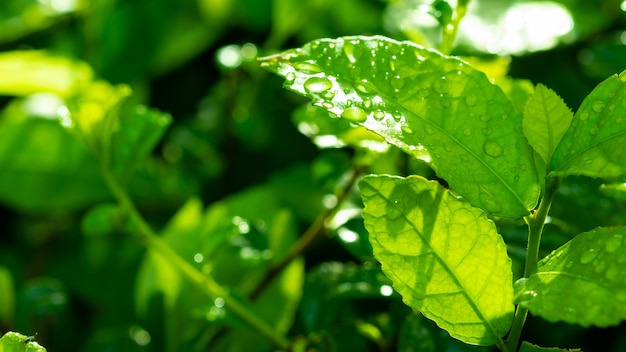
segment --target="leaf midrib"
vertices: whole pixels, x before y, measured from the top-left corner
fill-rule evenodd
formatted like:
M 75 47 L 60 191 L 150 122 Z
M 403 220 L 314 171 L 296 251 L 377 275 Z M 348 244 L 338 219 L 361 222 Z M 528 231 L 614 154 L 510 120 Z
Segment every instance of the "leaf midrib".
M 452 277 L 456 285 L 461 288 L 461 292 L 468 302 L 474 311 L 483 322 L 484 325 L 487 326 L 492 335 L 497 338 L 497 344 L 503 344 L 502 340 L 495 328 L 485 316 L 474 300 L 469 294 L 468 290 L 459 280 L 457 276 L 447 264 L 440 255 L 423 236 L 414 223 L 410 220 L 405 212 L 401 211 L 402 216 L 406 222 L 410 224 L 414 231 L 434 256 L 447 273 Z M 370 184 L 371 187 L 379 194 L 381 198 L 385 200 L 388 204 L 393 206 L 393 202 L 377 189 Z M 388 252 L 393 253 L 393 251 L 391 251 L 381 244 Z M 428 297 L 424 297 L 425 301 Z

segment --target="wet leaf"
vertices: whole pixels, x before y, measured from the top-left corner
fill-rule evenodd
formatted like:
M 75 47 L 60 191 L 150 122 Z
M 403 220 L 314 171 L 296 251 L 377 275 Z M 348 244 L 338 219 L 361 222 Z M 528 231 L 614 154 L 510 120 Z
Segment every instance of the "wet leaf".
M 401 294 L 405 303 L 436 323 L 453 337 L 470 344 L 489 345 L 504 343 L 501 338 L 509 329 L 513 314 L 513 299 L 511 263 L 506 254 L 506 247 L 493 222 L 488 219 L 483 211 L 458 198 L 435 182 L 416 177 L 365 176 L 359 184 L 365 207 L 363 213 L 376 258 L 381 262 L 384 273 L 391 278 L 395 290 Z
M 30 336 L 26 336 L 15 332 L 8 332 L 0 338 L 0 352 L 46 352 L 46 349 L 40 345 L 36 342 L 34 337 Z
M 485 75 L 456 58 L 448 57 L 408 42 L 398 42 L 382 37 L 347 37 L 343 38 L 318 40 L 292 50 L 264 59 L 264 66 L 286 78 L 285 87 L 312 99 L 313 103 L 350 122 L 364 126 L 414 156 L 429 162 L 440 177 L 448 181 L 450 187 L 465 197 L 474 205 L 482 208 L 494 215 L 505 217 L 519 217 L 525 215 L 536 205 L 539 189 L 531 151 L 523 135 L 521 118 L 500 88 L 490 83 Z
M 533 95 L 530 97 L 525 106 L 523 117 L 523 131 L 530 144 L 546 163 L 549 162 L 553 152 L 570 125 L 573 118 L 573 114 L 560 97 L 552 90 L 541 84 L 538 84 Z
M 625 250 L 626 227 L 613 227 L 611 228 L 599 228 L 579 235 L 541 260 L 538 264 L 537 273 L 532 275 L 527 279 L 522 279 L 515 283 L 516 302 L 528 308 L 532 314 L 540 316 L 551 322 L 560 321 L 579 324 L 585 327 L 592 325 L 603 327 L 616 325 L 626 318 L 626 271 L 622 270 L 626 263 Z
M 626 130 L 626 120 L 623 113 L 626 109 L 626 72 L 610 77 L 598 85 L 585 99 L 576 113 L 570 128 L 565 134 L 555 151 L 550 164 L 551 173 L 562 176 L 569 175 L 583 175 L 593 177 L 612 177 L 626 174 Z

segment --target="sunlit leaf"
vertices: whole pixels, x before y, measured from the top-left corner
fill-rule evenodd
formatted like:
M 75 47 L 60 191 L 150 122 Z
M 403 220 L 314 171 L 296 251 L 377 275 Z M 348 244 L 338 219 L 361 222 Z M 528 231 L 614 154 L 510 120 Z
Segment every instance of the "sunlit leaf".
M 520 352 L 583 352 L 579 349 L 572 349 L 552 348 L 540 347 L 525 341 L 521 344 L 519 351 Z
M 20 96 L 43 92 L 54 93 L 62 97 L 67 97 L 77 93 L 91 82 L 93 75 L 91 68 L 84 63 L 72 61 L 66 58 L 51 55 L 41 51 L 12 51 L 10 52 L 0 53 L 0 94 Z
M 558 95 L 552 90 L 541 84 L 538 84 L 534 93 L 526 103 L 523 118 L 523 131 L 530 144 L 546 163 L 549 162 L 554 150 L 569 127 L 573 118 L 573 114 Z
M 539 190 L 531 151 L 523 135 L 521 118 L 500 88 L 490 83 L 486 76 L 458 59 L 444 56 L 408 42 L 398 42 L 382 37 L 347 37 L 345 38 L 317 40 L 302 47 L 264 59 L 264 66 L 286 78 L 285 87 L 312 99 L 314 104 L 320 106 L 350 122 L 359 124 L 383 136 L 386 140 L 418 158 L 431 162 L 439 177 L 444 178 L 453 189 L 465 197 L 473 204 L 497 216 L 518 217 L 525 215 L 536 205 Z
M 615 325 L 626 319 L 626 273 L 623 269 L 626 262 L 624 254 L 626 247 L 624 240 L 626 236 L 626 227 L 613 227 L 611 228 L 599 228 L 579 235 L 541 260 L 538 264 L 537 272 L 526 279 L 519 280 L 515 285 L 517 303 L 528 308 L 532 314 L 540 316 L 549 321 L 562 321 L 579 324 L 586 327 L 592 325 L 603 327 Z
M 23 335 L 15 332 L 8 332 L 0 338 L 0 352 L 46 352 L 46 349 L 37 343 L 34 339 L 34 337 L 28 336 Z
M 403 297 L 404 302 L 433 320 L 453 337 L 470 344 L 490 345 L 503 343 L 501 338 L 509 329 L 513 314 L 513 297 L 511 264 L 503 241 L 496 231 L 494 223 L 487 219 L 483 211 L 458 198 L 435 182 L 418 177 L 403 178 L 387 176 L 366 176 L 359 184 L 365 207 L 363 213 L 376 258 L 381 262 L 384 273 L 392 279 L 395 288 Z
M 623 200 L 626 200 L 626 183 L 616 183 L 612 184 L 604 184 L 600 187 L 600 191 L 604 194 L 609 196 L 612 197 Z
M 619 75 L 615 75 L 602 82 L 587 96 L 576 113 L 570 128 L 565 134 L 554 152 L 550 165 L 551 171 L 558 175 L 584 175 L 594 177 L 605 177 L 618 176 L 626 174 L 626 130 L 626 122 L 624 116 L 626 109 L 626 72 Z

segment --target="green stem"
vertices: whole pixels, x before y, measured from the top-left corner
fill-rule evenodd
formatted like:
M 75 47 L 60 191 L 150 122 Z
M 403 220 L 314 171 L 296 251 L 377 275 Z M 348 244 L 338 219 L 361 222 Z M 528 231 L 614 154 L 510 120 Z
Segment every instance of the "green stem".
M 536 272 L 538 260 L 541 238 L 545 222 L 554 198 L 554 196 L 560 184 L 560 179 L 555 177 L 546 179 L 545 193 L 541 201 L 537 210 L 530 215 L 524 218 L 528 225 L 529 231 L 527 250 L 525 264 L 524 277 L 527 278 Z M 519 305 L 516 310 L 514 321 L 508 338 L 507 345 L 509 351 L 516 351 L 521 333 L 523 327 L 529 310 Z
M 326 221 L 334 215 L 338 210 L 363 171 L 364 167 L 355 167 L 349 180 L 338 196 L 336 204 L 333 208 L 328 209 L 321 213 L 314 222 L 305 232 L 293 246 L 285 257 L 278 263 L 267 271 L 256 287 L 251 292 L 249 296 L 251 300 L 256 300 L 259 296 L 272 281 L 279 274 L 294 260 L 305 252 L 313 244 L 323 236 Z
M 459 26 L 461 21 L 466 14 L 469 0 L 464 1 L 459 1 L 457 5 L 456 9 L 450 23 L 449 23 L 443 28 L 442 39 L 442 43 L 440 48 L 440 52 L 446 55 L 450 54 L 457 36 Z
M 138 238 L 148 249 L 157 253 L 167 260 L 181 272 L 196 286 L 204 293 L 213 299 L 220 298 L 224 300 L 224 306 L 243 321 L 250 327 L 261 334 L 274 344 L 277 348 L 285 350 L 291 345 L 285 337 L 279 334 L 269 325 L 228 294 L 227 290 L 222 287 L 210 276 L 202 273 L 177 253 L 155 233 L 139 212 L 125 190 L 120 186 L 116 179 L 105 164 L 103 168 L 103 175 L 108 186 L 119 203 L 128 213 L 131 221 L 137 228 L 136 234 Z

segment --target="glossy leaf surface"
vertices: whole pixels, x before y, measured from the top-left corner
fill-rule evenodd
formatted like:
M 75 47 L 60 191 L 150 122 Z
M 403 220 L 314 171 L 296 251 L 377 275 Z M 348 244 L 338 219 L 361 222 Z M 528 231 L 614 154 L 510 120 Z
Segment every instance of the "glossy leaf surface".
M 291 50 L 264 59 L 264 65 L 285 78 L 285 87 L 311 99 L 315 105 L 322 106 L 332 113 L 377 133 L 393 144 L 416 157 L 431 163 L 439 176 L 449 182 L 451 188 L 461 194 L 473 204 L 496 216 L 511 217 L 525 216 L 536 204 L 539 190 L 531 151 L 523 135 L 521 117 L 500 88 L 490 83 L 486 76 L 457 58 L 447 57 L 408 42 L 398 42 L 382 37 L 344 37 L 346 38 L 317 40 L 298 49 Z
M 382 263 L 383 272 L 392 279 L 395 290 L 401 294 L 405 303 L 434 321 L 454 337 L 470 344 L 490 345 L 502 343 L 501 337 L 509 330 L 513 313 L 513 298 L 511 265 L 503 240 L 497 233 L 494 223 L 487 219 L 483 211 L 456 197 L 435 182 L 416 177 L 366 176 L 359 183 L 365 207 L 363 213 L 376 258 Z
M 523 117 L 523 131 L 530 144 L 546 163 L 549 162 L 554 150 L 570 125 L 573 118 L 573 114 L 565 104 L 563 100 L 552 90 L 541 84 L 538 84 L 533 95 L 530 97 L 525 106 Z
M 613 227 L 611 228 L 599 228 L 579 235 L 541 260 L 538 264 L 537 273 L 532 275 L 527 279 L 521 279 L 515 285 L 517 303 L 528 308 L 532 314 L 540 316 L 549 321 L 562 321 L 579 324 L 586 327 L 592 325 L 603 327 L 615 325 L 626 318 L 626 273 L 623 269 L 626 263 L 625 250 L 626 227 Z
M 594 177 L 612 177 L 626 174 L 626 119 L 623 114 L 626 109 L 626 72 L 619 75 L 614 75 L 601 83 L 587 96 L 576 113 L 570 129 L 565 133 L 561 142 L 555 150 L 550 166 L 551 171 L 559 175 L 584 175 Z

